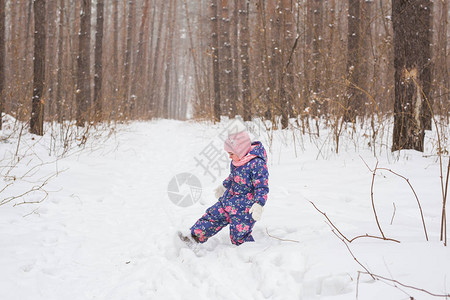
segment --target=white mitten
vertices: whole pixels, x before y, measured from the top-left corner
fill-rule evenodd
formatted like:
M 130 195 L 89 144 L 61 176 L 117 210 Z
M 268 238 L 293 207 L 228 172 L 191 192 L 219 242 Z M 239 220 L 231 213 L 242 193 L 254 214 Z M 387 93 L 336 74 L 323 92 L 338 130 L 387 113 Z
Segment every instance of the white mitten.
M 263 206 L 257 203 L 254 203 L 248 212 L 252 214 L 252 218 L 256 221 L 259 221 L 261 218 L 263 211 Z
M 221 197 L 223 195 L 226 190 L 224 186 L 222 185 L 219 186 L 214 190 L 215 196 L 217 199 Z

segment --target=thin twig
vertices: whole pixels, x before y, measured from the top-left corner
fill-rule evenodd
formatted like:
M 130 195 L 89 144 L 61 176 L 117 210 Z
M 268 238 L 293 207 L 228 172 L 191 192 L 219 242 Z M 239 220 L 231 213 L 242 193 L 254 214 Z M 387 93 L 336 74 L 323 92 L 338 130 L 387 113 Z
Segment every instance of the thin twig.
M 371 201 L 374 214 L 377 225 L 384 239 L 385 236 L 384 233 L 381 228 L 381 226 L 378 219 L 374 202 L 374 195 L 373 191 L 375 178 L 376 174 L 377 167 L 378 165 L 378 160 L 375 167 L 375 168 L 373 171 L 373 173 L 371 185 Z
M 369 274 L 370 276 L 371 272 L 355 257 L 355 256 L 348 245 L 343 238 L 338 235 L 334 230 L 332 227 L 331 230 L 336 236 L 336 237 L 342 241 L 353 258 L 365 271 L 366 269 L 367 274 Z M 376 280 L 376 278 L 372 276 L 373 279 Z
M 439 297 L 446 298 L 450 297 L 450 294 L 439 294 L 433 293 L 421 288 L 419 288 L 409 285 L 402 283 L 397 280 L 392 279 L 381 276 L 367 271 L 365 272 L 361 272 L 361 271 L 358 273 L 369 275 L 373 278 L 377 280 L 385 280 L 397 284 L 406 288 L 412 289 L 418 291 L 423 292 L 427 294 L 435 297 Z
M 326 223 L 339 233 L 340 236 L 348 242 L 350 243 L 357 239 L 362 238 L 371 238 L 378 239 L 400 243 L 400 241 L 394 239 L 383 237 L 381 237 L 370 235 L 366 233 L 365 235 L 361 235 L 354 237 L 351 239 L 348 238 L 338 229 L 327 215 L 319 209 L 317 207 L 313 202 L 308 200 L 318 212 L 322 214 L 327 220 L 330 223 Z
M 409 186 L 413 193 L 416 199 L 419 209 L 421 217 L 425 235 L 427 241 L 429 240 L 428 237 L 426 226 L 423 213 L 422 207 L 416 192 L 415 191 L 408 178 L 391 170 L 392 169 L 382 168 L 378 168 L 378 159 L 375 168 L 372 170 L 367 164 L 361 156 L 360 157 L 366 166 L 373 174 L 371 190 L 371 196 L 372 204 L 375 216 L 378 226 L 381 232 L 381 228 L 379 224 L 375 209 L 373 195 L 373 189 L 374 181 L 377 169 L 378 170 L 384 170 L 389 172 L 405 180 Z M 382 232 L 383 236 L 385 235 Z
M 295 240 L 285 239 L 279 238 L 274 236 L 269 233 L 267 228 L 266 227 L 266 232 L 269 237 L 282 241 L 291 242 L 300 243 L 300 241 Z
M 428 240 L 428 236 L 424 218 L 423 211 L 418 197 L 415 191 L 408 178 L 405 177 L 389 169 L 385 168 L 378 168 L 378 170 L 384 170 L 390 172 L 395 175 L 403 179 L 407 182 L 411 189 L 416 199 L 419 209 L 421 216 L 423 226 L 427 242 Z
M 396 208 L 394 201 L 393 204 L 394 209 L 390 224 L 391 226 L 393 224 L 394 216 L 395 218 Z
M 447 234 L 446 215 L 446 203 L 448 192 L 449 179 L 450 169 L 450 156 L 449 158 L 447 172 L 445 187 L 445 189 L 443 197 L 442 219 L 442 226 L 441 232 L 443 233 L 444 239 L 444 245 L 447 246 Z

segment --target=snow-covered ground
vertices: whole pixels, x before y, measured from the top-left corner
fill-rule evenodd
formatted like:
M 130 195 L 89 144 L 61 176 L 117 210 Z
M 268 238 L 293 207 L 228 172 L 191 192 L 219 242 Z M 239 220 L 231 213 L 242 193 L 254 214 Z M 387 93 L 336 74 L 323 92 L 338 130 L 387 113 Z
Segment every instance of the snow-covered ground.
M 385 170 L 378 170 L 373 186 L 373 195 L 380 226 L 386 236 L 401 243 L 370 238 L 360 238 L 347 245 L 333 233 L 324 216 L 315 209 L 310 201 L 323 211 L 338 229 L 348 238 L 366 234 L 381 236 L 372 208 L 371 197 L 372 173 L 366 165 L 373 169 L 377 163 L 372 152 L 363 141 L 357 148 L 343 139 L 339 155 L 334 154 L 326 131 L 321 133 L 321 140 L 297 135 L 294 142 L 292 131 L 269 134 L 256 128 L 252 135 L 263 141 L 269 155 L 270 189 L 269 198 L 261 221 L 256 224 L 254 231 L 255 243 L 247 243 L 237 247 L 230 243 L 227 228 L 204 244 L 192 249 L 183 244 L 176 236 L 177 231 L 189 228 L 214 201 L 213 190 L 226 176 L 228 163 L 222 160 L 221 137 L 227 125 L 161 120 L 120 126 L 107 141 L 90 140 L 83 151 L 71 150 L 71 154 L 59 159 L 49 151 L 50 134 L 34 141 L 28 133 L 21 137 L 19 150 L 17 136 L 0 143 L 2 176 L 16 151 L 21 159 L 1 182 L 0 190 L 10 183 L 14 183 L 0 193 L 0 200 L 26 191 L 53 176 L 41 191 L 33 192 L 0 207 L 0 298 L 5 300 L 98 299 L 327 299 L 436 299 L 429 294 L 399 285 L 405 284 L 437 294 L 450 294 L 450 249 L 439 242 L 442 199 L 438 158 L 411 151 L 392 154 L 384 150 L 379 153 L 378 167 L 391 169 L 409 179 L 422 205 L 429 241 L 426 241 L 418 205 L 413 192 L 406 181 Z M 187 207 L 174 204 L 168 194 L 169 184 L 176 174 L 190 173 L 200 180 L 202 188 L 200 200 L 194 192 L 195 204 Z M 355 260 L 351 252 L 367 270 L 374 274 L 399 281 L 373 280 Z M 39 201 L 47 191 L 49 195 L 42 203 L 13 206 L 24 201 Z M 195 191 L 184 186 L 179 193 L 185 195 Z M 34 165 L 36 169 L 19 180 Z

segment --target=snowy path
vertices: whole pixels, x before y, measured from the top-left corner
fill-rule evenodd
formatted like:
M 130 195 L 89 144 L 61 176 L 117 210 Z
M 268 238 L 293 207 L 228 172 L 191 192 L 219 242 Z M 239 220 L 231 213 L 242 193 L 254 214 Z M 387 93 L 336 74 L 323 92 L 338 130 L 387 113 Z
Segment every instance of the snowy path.
M 218 129 L 198 124 L 167 121 L 135 124 L 126 132 L 119 133 L 117 149 L 106 147 L 102 150 L 69 157 L 60 162 L 60 168 L 70 168 L 51 182 L 49 189 L 54 191 L 44 203 L 34 206 L 0 207 L 0 289 L 3 299 L 70 299 L 340 299 L 355 299 L 358 267 L 341 241 L 333 235 L 321 216 L 307 200 L 313 201 L 322 209 L 350 236 L 367 233 L 378 234 L 370 208 L 370 191 L 371 174 L 356 154 L 349 154 L 327 160 L 316 160 L 317 152 L 312 148 L 296 159 L 291 146 L 275 141 L 273 149 L 279 149 L 269 165 L 271 190 L 263 218 L 255 227 L 254 235 L 257 242 L 235 247 L 229 241 L 227 228 L 195 251 L 183 246 L 174 235 L 177 230 L 189 227 L 214 200 L 212 190 L 217 183 L 204 182 L 203 196 L 199 203 L 187 208 L 177 207 L 168 200 L 167 184 L 176 173 L 195 170 L 194 157 L 217 135 Z M 407 161 L 394 163 L 393 167 L 415 179 L 417 193 L 422 196 L 432 242 L 425 243 L 414 200 L 403 182 L 387 175 L 377 177 L 376 193 L 382 223 L 388 235 L 402 240 L 401 244 L 366 239 L 350 245 L 359 258 L 374 272 L 437 292 L 444 292 L 444 286 L 450 286 L 446 273 L 450 268 L 449 250 L 437 243 L 439 212 L 439 186 L 436 180 L 437 165 L 420 157 L 414 157 L 415 169 Z M 362 276 L 359 286 L 360 299 L 404 299 L 406 294 L 383 283 L 372 283 L 369 277 Z M 389 225 L 394 200 L 397 208 L 394 226 Z M 374 160 L 368 152 L 364 158 L 373 165 Z M 22 217 L 36 208 L 36 213 Z M 421 292 L 419 299 L 429 299 Z

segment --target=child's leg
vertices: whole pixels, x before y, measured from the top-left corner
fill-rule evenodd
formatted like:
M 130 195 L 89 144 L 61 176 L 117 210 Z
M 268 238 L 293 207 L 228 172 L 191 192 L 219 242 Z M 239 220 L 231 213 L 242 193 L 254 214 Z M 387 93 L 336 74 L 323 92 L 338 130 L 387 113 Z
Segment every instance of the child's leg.
M 233 244 L 239 245 L 245 242 L 250 242 L 254 241 L 254 240 L 251 234 L 255 222 L 249 213 L 241 211 L 234 215 L 230 215 L 231 219 L 230 230 L 230 237 Z
M 218 200 L 214 205 L 207 209 L 205 214 L 191 227 L 191 231 L 192 235 L 196 236 L 199 242 L 202 243 L 207 241 L 207 239 L 219 232 L 223 227 L 227 226 L 230 222 L 229 216 L 227 212 L 223 209 L 222 205 Z

